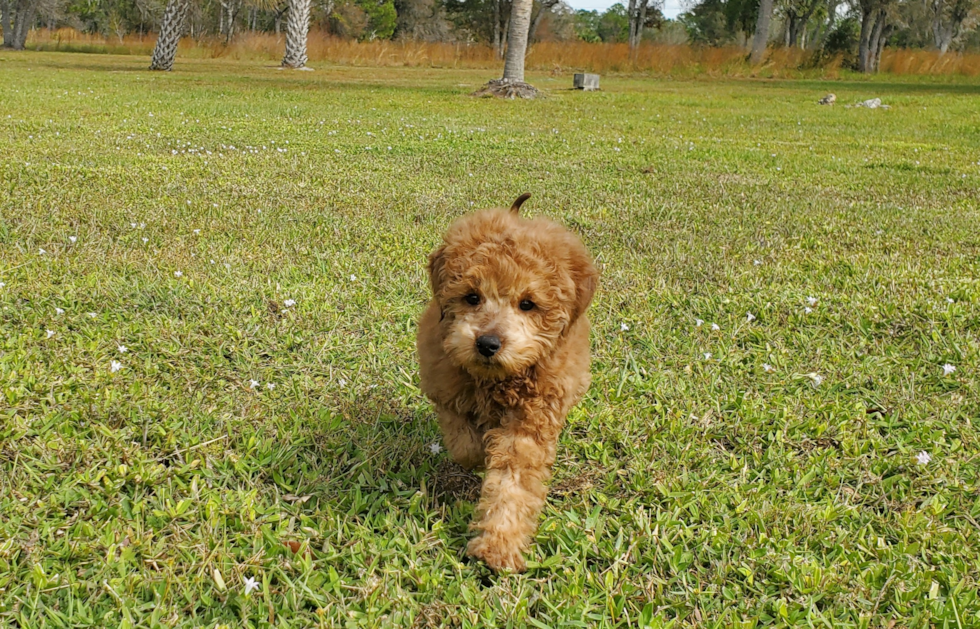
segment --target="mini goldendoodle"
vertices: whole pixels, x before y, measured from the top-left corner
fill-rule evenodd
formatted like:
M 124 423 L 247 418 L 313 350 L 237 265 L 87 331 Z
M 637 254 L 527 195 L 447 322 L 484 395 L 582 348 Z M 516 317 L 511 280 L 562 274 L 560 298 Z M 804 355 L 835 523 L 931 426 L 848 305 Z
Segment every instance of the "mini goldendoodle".
M 590 384 L 589 322 L 586 313 L 598 283 L 598 273 L 580 238 L 553 222 L 542 218 L 527 220 L 518 215 L 520 206 L 530 195 L 524 194 L 508 210 L 486 210 L 457 220 L 444 236 L 444 244 L 430 255 L 428 268 L 433 298 L 421 320 L 417 342 L 420 360 L 422 389 L 435 405 L 447 449 L 457 462 L 468 469 L 486 469 L 473 528 L 480 533 L 468 544 L 468 552 L 495 570 L 521 571 L 526 567 L 523 555 L 535 530 L 546 496 L 559 436 L 570 408 L 580 400 Z

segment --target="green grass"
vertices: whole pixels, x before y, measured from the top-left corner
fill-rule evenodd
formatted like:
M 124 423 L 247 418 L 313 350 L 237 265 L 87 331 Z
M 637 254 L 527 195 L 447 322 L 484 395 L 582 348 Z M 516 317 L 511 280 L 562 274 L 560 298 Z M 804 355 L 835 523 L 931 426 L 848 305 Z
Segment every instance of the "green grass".
M 289 74 L 254 64 L 185 60 L 173 74 L 149 74 L 143 58 L 4 52 L 0 57 L 0 392 L 0 627 L 596 626 L 601 627 L 980 627 L 980 385 L 980 117 L 978 84 L 883 79 L 864 83 L 605 80 L 600 94 L 564 91 L 571 78 L 531 77 L 550 97 L 531 103 L 472 99 L 465 95 L 489 77 L 484 71 L 348 68 Z M 432 408 L 419 392 L 413 334 L 427 295 L 423 261 L 453 217 L 476 208 L 506 204 L 525 190 L 534 193 L 527 213 L 549 215 L 580 232 L 603 272 L 593 309 L 594 384 L 562 436 L 553 490 L 525 574 L 498 577 L 463 556 L 473 503 L 448 483 Z M 892 106 L 886 111 L 842 107 L 876 95 Z M 835 108 L 814 104 L 829 90 L 839 97 Z M 245 578 L 256 578 L 260 590 L 244 595 Z

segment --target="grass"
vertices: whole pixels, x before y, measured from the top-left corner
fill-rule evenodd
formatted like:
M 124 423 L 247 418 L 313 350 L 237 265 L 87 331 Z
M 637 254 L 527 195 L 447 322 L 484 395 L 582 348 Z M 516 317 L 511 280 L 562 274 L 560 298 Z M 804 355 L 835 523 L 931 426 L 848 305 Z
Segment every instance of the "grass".
M 533 44 L 526 60 L 527 68 L 557 74 L 575 72 L 626 73 L 689 78 L 698 76 L 815 79 L 857 78 L 863 76 L 842 68 L 842 56 L 817 57 L 814 52 L 782 47 L 771 47 L 763 64 L 757 68 L 749 65 L 747 50 L 741 47 L 702 47 L 686 45 L 644 44 L 634 56 L 626 45 L 580 42 L 542 42 Z M 310 62 L 353 66 L 465 68 L 499 70 L 501 63 L 489 45 L 377 40 L 362 42 L 342 39 L 315 31 L 310 33 L 308 49 Z M 32 31 L 27 44 L 32 50 L 149 56 L 156 41 L 155 35 L 107 36 L 64 28 L 56 30 L 41 29 Z M 185 59 L 221 59 L 279 64 L 285 47 L 283 35 L 246 31 L 227 44 L 222 38 L 183 39 L 179 46 L 178 65 Z M 882 73 L 907 76 L 943 76 L 952 79 L 980 76 L 980 54 L 970 52 L 941 55 L 937 51 L 885 48 L 880 65 Z
M 568 78 L 530 77 L 549 97 L 532 103 L 468 98 L 492 73 L 466 70 L 321 68 L 311 73 L 278 72 L 261 64 L 186 60 L 172 74 L 149 74 L 143 58 L 43 53 L 1 53 L 0 207 L 0 627 L 639 627 L 980 627 L 980 473 L 978 358 L 980 354 L 980 86 L 880 78 L 876 83 L 604 79 L 601 93 L 567 92 Z M 563 221 L 581 234 L 602 268 L 602 285 L 593 308 L 594 384 L 563 432 L 552 492 L 525 574 L 495 576 L 462 556 L 473 502 L 446 467 L 432 410 L 418 389 L 414 326 L 427 297 L 423 260 L 453 218 L 474 208 L 506 204 L 524 190 L 535 194 L 525 209 Z M 889 111 L 842 107 L 878 95 Z M 834 108 L 814 104 L 829 90 L 839 97 Z

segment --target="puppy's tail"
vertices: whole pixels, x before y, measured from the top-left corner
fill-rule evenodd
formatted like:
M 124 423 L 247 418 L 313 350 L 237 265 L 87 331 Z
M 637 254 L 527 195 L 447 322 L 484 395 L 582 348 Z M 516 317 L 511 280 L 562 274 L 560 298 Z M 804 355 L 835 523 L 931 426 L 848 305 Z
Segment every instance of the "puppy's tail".
M 531 193 L 524 193 L 515 200 L 510 208 L 510 212 L 517 214 L 520 212 L 520 208 L 525 201 L 531 197 Z

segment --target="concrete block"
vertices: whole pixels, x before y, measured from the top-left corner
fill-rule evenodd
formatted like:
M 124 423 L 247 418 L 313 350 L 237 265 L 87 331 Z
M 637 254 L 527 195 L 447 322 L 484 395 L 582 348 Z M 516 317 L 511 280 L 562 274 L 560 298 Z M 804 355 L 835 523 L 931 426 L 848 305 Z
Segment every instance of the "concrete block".
M 599 83 L 600 75 L 596 74 L 582 73 L 575 73 L 573 81 L 573 85 L 575 89 L 582 89 L 586 91 L 599 90 Z

